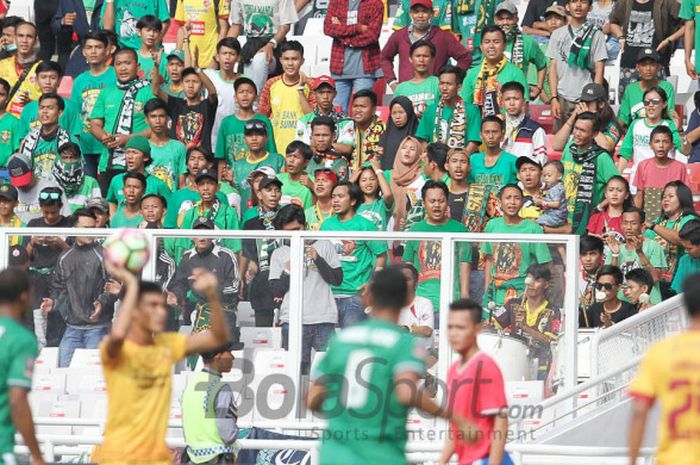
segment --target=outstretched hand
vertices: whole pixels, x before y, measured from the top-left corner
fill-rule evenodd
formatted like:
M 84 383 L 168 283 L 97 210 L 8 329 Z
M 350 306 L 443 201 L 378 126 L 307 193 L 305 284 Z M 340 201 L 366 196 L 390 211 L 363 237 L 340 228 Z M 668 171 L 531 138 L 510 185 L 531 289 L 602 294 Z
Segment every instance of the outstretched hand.
M 192 288 L 198 293 L 202 295 L 209 296 L 217 293 L 219 284 L 217 276 L 203 268 L 196 268 L 188 279 L 192 280 Z

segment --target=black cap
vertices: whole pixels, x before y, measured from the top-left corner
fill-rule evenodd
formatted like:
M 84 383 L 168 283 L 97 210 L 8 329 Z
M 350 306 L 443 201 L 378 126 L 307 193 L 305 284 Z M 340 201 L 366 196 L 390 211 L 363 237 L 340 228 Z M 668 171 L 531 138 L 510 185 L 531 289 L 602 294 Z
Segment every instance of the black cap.
M 203 168 L 205 169 L 201 169 L 195 178 L 195 182 L 198 183 L 204 179 L 210 179 L 216 181 L 214 182 L 218 182 L 218 177 L 216 171 L 209 169 Z
M 580 99 L 583 102 L 592 102 L 602 100 L 604 101 L 608 99 L 605 89 L 601 84 L 594 83 L 590 83 L 585 85 L 582 91 Z
M 12 201 L 18 201 L 18 193 L 17 189 L 13 186 L 8 184 L 0 185 L 0 198 L 6 199 Z
M 198 217 L 194 222 L 192 228 L 193 229 L 207 229 L 212 230 L 216 229 L 214 222 L 209 218 L 205 217 Z
M 224 352 L 228 352 L 241 350 L 244 348 L 244 344 L 240 342 L 229 341 L 223 345 L 209 352 L 200 353 L 203 359 L 207 360 L 211 360 L 217 355 Z
M 639 53 L 636 60 L 637 64 L 644 60 L 648 59 L 653 61 L 657 63 L 661 63 L 661 58 L 659 54 L 655 50 L 651 48 L 643 48 Z
M 247 121 L 244 128 L 244 135 L 246 135 L 253 132 L 258 133 L 262 133 L 266 135 L 268 134 L 266 126 L 264 122 L 258 119 L 252 119 Z
M 237 91 L 238 87 L 243 84 L 247 84 L 252 85 L 256 92 L 257 94 L 258 90 L 257 87 L 254 81 L 251 79 L 245 76 L 240 76 L 242 77 L 237 78 L 235 82 L 234 83 L 234 91 Z
M 522 166 L 526 164 L 530 164 L 534 166 L 536 166 L 541 169 L 542 167 L 541 163 L 537 160 L 528 156 L 520 156 L 516 161 L 516 167 L 519 171 Z
M 259 189 L 262 189 L 272 184 L 276 185 L 281 189 L 283 185 L 283 183 L 276 177 L 264 176 L 261 180 L 259 184 Z

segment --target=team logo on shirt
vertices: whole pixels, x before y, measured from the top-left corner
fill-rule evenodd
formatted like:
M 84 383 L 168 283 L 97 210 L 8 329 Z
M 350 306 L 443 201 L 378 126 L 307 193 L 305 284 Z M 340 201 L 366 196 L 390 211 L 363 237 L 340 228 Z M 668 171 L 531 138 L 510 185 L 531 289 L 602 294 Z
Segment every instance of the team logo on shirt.
M 0 133 L 0 141 L 3 143 L 8 143 L 10 139 L 11 135 L 10 131 L 7 131 L 5 130 Z
M 495 272 L 494 277 L 497 286 L 506 281 L 519 277 L 518 271 L 522 262 L 522 251 L 520 247 L 517 243 L 501 243 L 495 245 L 493 255 Z
M 419 282 L 420 282 L 430 279 L 439 279 L 440 275 L 441 257 L 441 245 L 439 241 L 427 241 L 421 243 L 418 249 L 418 258 L 421 270 L 419 278 Z

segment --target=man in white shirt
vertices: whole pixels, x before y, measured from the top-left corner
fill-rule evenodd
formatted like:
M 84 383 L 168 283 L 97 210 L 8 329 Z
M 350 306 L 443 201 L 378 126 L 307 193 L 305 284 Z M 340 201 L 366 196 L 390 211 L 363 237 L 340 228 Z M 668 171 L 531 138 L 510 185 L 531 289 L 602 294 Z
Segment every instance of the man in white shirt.
M 411 333 L 418 337 L 424 338 L 426 349 L 433 349 L 433 339 L 434 309 L 430 300 L 416 295 L 416 291 L 418 283 L 418 271 L 411 263 L 401 263 L 395 266 L 406 276 L 408 281 L 409 299 L 409 304 L 401 310 L 397 324 L 404 327 Z

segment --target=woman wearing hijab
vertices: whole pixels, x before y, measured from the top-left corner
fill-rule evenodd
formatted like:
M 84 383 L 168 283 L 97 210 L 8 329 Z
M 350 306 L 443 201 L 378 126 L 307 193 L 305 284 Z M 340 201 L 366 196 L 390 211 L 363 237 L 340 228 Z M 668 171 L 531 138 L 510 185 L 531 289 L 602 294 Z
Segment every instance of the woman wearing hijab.
M 402 231 L 407 213 L 421 198 L 421 190 L 425 182 L 421 165 L 423 153 L 422 143 L 416 138 L 408 135 L 399 145 L 396 154 L 390 176 L 390 184 L 395 202 L 393 216 L 393 226 L 387 229 L 398 231 Z
M 382 136 L 379 143 L 382 151 L 380 162 L 381 169 L 385 170 L 389 170 L 394 167 L 394 163 L 399 146 L 407 136 L 413 136 L 418 126 L 418 119 L 415 114 L 412 102 L 405 96 L 398 96 L 393 99 L 390 104 L 390 118 L 386 130 Z

